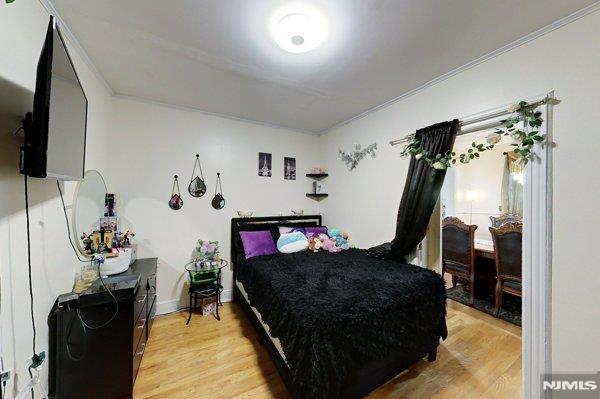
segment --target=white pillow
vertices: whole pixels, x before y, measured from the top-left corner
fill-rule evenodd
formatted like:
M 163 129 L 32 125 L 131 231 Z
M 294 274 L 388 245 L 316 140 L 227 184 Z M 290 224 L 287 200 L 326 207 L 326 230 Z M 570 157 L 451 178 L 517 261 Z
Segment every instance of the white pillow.
M 306 237 L 303 233 L 299 232 L 293 232 L 281 234 L 277 242 L 277 247 L 280 252 L 287 254 L 296 252 L 305 251 L 308 247 L 308 241 Z

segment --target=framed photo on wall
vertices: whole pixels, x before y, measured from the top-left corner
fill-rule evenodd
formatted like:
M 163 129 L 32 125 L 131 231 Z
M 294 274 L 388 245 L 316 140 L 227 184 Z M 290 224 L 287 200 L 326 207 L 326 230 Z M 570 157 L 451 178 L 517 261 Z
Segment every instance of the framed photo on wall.
M 267 153 L 259 152 L 258 161 L 258 176 L 265 177 L 272 177 L 272 153 Z
M 296 158 L 290 157 L 284 157 L 284 179 L 287 180 L 296 180 Z

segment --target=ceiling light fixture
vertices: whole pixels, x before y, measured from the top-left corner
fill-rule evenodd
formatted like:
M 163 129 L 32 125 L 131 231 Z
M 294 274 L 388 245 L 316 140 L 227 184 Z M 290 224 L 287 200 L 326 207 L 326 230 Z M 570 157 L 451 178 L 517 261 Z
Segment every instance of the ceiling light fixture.
M 325 18 L 316 10 L 307 6 L 293 5 L 274 13 L 269 24 L 269 28 L 271 35 L 276 43 L 283 49 L 292 53 L 305 53 L 319 46 L 326 39 L 328 31 Z

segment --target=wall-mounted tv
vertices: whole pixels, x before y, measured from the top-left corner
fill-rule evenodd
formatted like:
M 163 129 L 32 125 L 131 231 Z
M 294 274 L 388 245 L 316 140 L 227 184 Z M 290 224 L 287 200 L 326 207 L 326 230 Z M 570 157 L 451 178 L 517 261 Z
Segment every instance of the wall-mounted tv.
M 85 168 L 86 129 L 87 121 L 87 99 L 60 31 L 53 16 L 50 19 L 44 44 L 38 63 L 33 108 L 33 112 L 26 115 L 23 125 L 25 133 L 25 141 L 21 149 L 20 172 L 29 176 L 62 180 L 82 180 Z

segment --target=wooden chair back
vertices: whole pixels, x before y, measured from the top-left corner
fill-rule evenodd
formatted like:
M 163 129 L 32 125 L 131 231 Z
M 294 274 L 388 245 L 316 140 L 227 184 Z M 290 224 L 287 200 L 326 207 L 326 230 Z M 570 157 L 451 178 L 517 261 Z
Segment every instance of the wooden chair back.
M 477 225 L 467 225 L 459 219 L 455 217 L 445 217 L 442 222 L 442 258 L 444 262 L 457 264 L 465 266 L 472 270 L 475 262 L 474 236 Z
M 504 278 L 510 278 L 521 281 L 522 275 L 522 222 L 511 222 L 505 224 L 498 228 L 489 227 L 493 239 L 497 274 Z
M 490 216 L 491 223 L 493 228 L 498 228 L 508 223 L 510 223 L 517 222 L 522 223 L 522 217 L 516 214 L 501 214 L 503 215 L 495 216 Z

